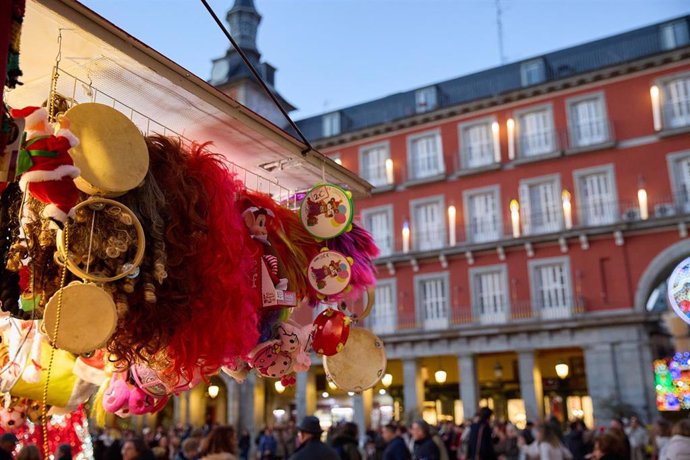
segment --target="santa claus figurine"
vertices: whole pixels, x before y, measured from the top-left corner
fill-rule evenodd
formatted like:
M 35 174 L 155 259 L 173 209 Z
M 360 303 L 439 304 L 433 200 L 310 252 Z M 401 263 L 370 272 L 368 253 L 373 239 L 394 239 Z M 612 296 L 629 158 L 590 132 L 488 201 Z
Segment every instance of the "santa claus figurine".
M 27 189 L 32 196 L 46 205 L 42 215 L 62 228 L 68 216 L 73 216 L 73 209 L 79 198 L 79 191 L 72 180 L 80 175 L 80 171 L 74 164 L 68 151 L 80 142 L 69 130 L 69 120 L 62 116 L 59 121 L 59 128 L 56 132 L 49 122 L 47 110 L 41 107 L 27 107 L 10 111 L 12 118 L 25 118 L 25 132 L 21 150 L 17 159 L 17 175 L 21 175 L 19 184 L 22 191 Z

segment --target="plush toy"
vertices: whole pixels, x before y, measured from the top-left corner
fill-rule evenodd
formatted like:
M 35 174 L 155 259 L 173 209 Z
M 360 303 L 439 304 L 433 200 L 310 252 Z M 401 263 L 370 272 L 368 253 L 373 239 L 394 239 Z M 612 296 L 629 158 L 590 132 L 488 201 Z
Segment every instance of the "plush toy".
M 47 205 L 42 216 L 51 220 L 62 226 L 79 198 L 79 192 L 73 181 L 80 173 L 68 152 L 70 148 L 78 145 L 79 141 L 69 130 L 69 122 L 64 116 L 60 120 L 60 129 L 54 134 L 48 119 L 48 114 L 45 108 L 27 107 L 23 109 L 10 111 L 13 118 L 25 118 L 25 139 L 17 161 L 17 173 L 20 177 L 20 186 L 22 190 L 28 190 L 34 198 Z
M 12 398 L 10 405 L 1 409 L 0 410 L 0 428 L 6 431 L 13 431 L 21 427 L 25 424 L 27 415 L 28 408 L 24 400 L 20 400 L 19 398 Z
M 288 374 L 292 371 L 293 363 L 293 358 L 289 352 L 282 350 L 282 341 L 275 339 L 260 344 L 251 351 L 247 357 L 247 363 L 256 370 L 257 374 L 263 377 L 275 378 L 278 379 Z
M 252 206 L 243 211 L 243 217 L 252 239 L 260 244 L 263 252 L 262 259 L 271 277 L 272 282 L 277 290 L 288 290 L 288 281 L 284 266 L 277 253 L 270 243 L 268 231 L 270 220 L 274 218 L 275 214 L 269 209 Z
M 285 352 L 291 355 L 293 360 L 293 366 L 292 371 L 297 372 L 307 372 L 311 365 L 310 353 L 311 336 L 313 325 L 309 324 L 304 326 L 299 325 L 291 321 L 279 323 L 277 330 L 277 337 L 281 342 L 281 351 Z

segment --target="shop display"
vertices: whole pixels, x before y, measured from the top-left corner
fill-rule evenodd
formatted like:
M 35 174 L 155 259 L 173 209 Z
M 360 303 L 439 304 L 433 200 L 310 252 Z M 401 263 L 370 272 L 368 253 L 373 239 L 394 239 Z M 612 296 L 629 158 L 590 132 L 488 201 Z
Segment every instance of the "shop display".
M 373 387 L 380 381 L 385 372 L 387 361 L 383 342 L 371 332 L 362 328 L 353 328 L 350 332 L 347 342 L 337 354 L 324 357 L 324 369 L 329 380 L 343 390 L 360 392 Z
M 668 280 L 668 298 L 671 305 L 676 314 L 686 323 L 690 324 L 690 258 L 686 258 L 677 265 Z

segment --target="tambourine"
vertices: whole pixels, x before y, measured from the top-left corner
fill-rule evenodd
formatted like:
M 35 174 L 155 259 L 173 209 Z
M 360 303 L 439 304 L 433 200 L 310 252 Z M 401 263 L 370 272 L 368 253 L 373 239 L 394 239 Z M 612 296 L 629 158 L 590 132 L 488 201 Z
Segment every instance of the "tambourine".
M 335 310 L 331 308 L 327 308 L 315 318 L 313 323 L 312 338 L 312 349 L 317 353 L 326 356 L 331 356 L 341 352 L 348 339 L 352 320 L 342 312 Z
M 65 113 L 65 117 L 70 121 L 70 131 L 80 140 L 79 145 L 70 150 L 74 163 L 81 171 L 80 176 L 74 180 L 77 187 L 86 194 L 114 197 L 119 196 L 137 187 L 143 182 L 149 167 L 149 156 L 145 139 L 135 124 L 121 112 L 109 106 L 97 103 L 82 103 L 74 106 Z
M 365 307 L 362 312 L 358 314 L 354 313 L 349 310 L 347 302 L 343 301 L 338 304 L 338 309 L 343 313 L 349 317 L 354 322 L 358 322 L 363 320 L 370 315 L 374 305 L 375 301 L 375 289 L 370 287 L 366 290 L 367 298 L 367 302 Z
M 317 239 L 324 240 L 336 237 L 351 229 L 354 212 L 354 206 L 351 198 L 352 194 L 340 187 L 332 184 L 322 184 L 314 187 L 307 193 L 300 207 L 300 215 L 302 223 L 308 232 Z
M 369 330 L 361 328 L 353 328 L 345 345 L 340 352 L 332 356 L 324 356 L 323 365 L 327 378 L 339 388 L 346 391 L 360 392 L 373 387 L 378 383 L 385 373 L 387 359 L 383 342 Z
M 109 206 L 119 207 L 123 213 L 129 215 L 137 235 L 137 249 L 134 258 L 130 263 L 123 265 L 123 270 L 119 273 L 112 276 L 99 276 L 89 273 L 84 270 L 68 256 L 68 248 L 66 248 L 65 233 L 64 229 L 58 229 L 56 237 L 56 244 L 57 248 L 56 257 L 56 262 L 62 264 L 64 263 L 71 272 L 78 277 L 84 280 L 96 283 L 105 283 L 115 281 L 125 277 L 133 273 L 137 270 L 143 259 L 145 251 L 145 236 L 144 231 L 140 222 L 134 213 L 127 207 L 121 203 L 106 198 L 96 197 L 92 197 L 75 205 L 74 212 L 82 208 L 89 207 L 95 211 L 99 211 Z
M 315 291 L 324 296 L 331 296 L 336 295 L 344 291 L 349 285 L 352 274 L 351 259 L 336 251 L 326 249 L 315 256 L 310 262 L 308 269 L 308 280 L 311 286 Z
M 117 316 L 115 304 L 111 296 L 101 288 L 91 283 L 74 282 L 57 291 L 46 304 L 42 326 L 51 343 L 57 347 L 75 354 L 80 354 L 93 351 L 105 346 L 115 330 L 117 322 Z M 61 296 L 60 318 L 56 338 L 54 333 Z

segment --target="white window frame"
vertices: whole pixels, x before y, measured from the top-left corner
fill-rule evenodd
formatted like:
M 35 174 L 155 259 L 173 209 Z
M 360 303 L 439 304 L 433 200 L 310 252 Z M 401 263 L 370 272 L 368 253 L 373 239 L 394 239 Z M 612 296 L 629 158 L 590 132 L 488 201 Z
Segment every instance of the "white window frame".
M 540 84 L 546 81 L 546 66 L 543 58 L 538 58 L 527 61 L 521 63 L 520 67 L 521 79 L 521 83 L 523 87 L 525 87 Z M 539 81 L 529 81 L 529 74 L 536 66 L 540 67 L 541 75 Z
M 665 50 L 669 50 L 690 44 L 690 30 L 688 30 L 688 21 L 684 18 L 678 20 L 672 21 L 661 25 L 659 30 L 661 47 Z M 685 41 L 683 41 L 683 37 L 678 37 L 679 28 L 684 29 L 685 37 Z
M 674 200 L 674 202 L 678 208 L 682 212 L 686 213 L 690 212 L 690 172 L 688 175 L 688 180 L 686 184 L 682 179 L 681 174 L 681 170 L 678 166 L 681 161 L 690 161 L 690 150 L 686 150 L 667 154 L 667 161 Z
M 568 122 L 568 129 L 570 137 L 570 148 L 579 148 L 602 144 L 608 142 L 611 136 L 609 126 L 606 100 L 604 91 L 593 92 L 566 99 L 566 110 Z M 580 135 L 587 130 L 582 130 L 579 124 L 576 125 L 576 121 L 573 116 L 573 110 L 578 104 L 595 99 L 599 105 L 601 112 L 601 120 L 588 123 L 590 126 L 589 131 L 599 130 L 603 133 L 603 137 L 599 138 L 594 137 L 584 138 Z
M 375 187 L 389 185 L 385 163 L 387 159 L 391 159 L 390 144 L 389 140 L 372 144 L 365 145 L 359 148 L 359 164 L 360 176 Z M 369 163 L 365 160 L 372 151 L 382 149 L 386 152 L 383 155 L 383 163 L 375 168 L 381 176 L 371 176 L 370 168 L 368 168 Z
M 390 310 L 384 314 L 381 313 L 386 311 L 380 305 L 379 300 L 381 296 L 377 294 L 375 295 L 374 306 L 369 321 L 369 325 L 375 334 L 392 334 L 397 330 L 398 324 L 397 297 L 397 282 L 396 278 L 389 278 L 385 279 L 378 279 L 375 289 L 386 287 L 391 290 L 391 303 L 389 306 Z
M 322 133 L 323 137 L 330 137 L 339 135 L 341 132 L 342 126 L 342 118 L 340 112 L 333 112 L 326 114 L 322 115 Z
M 417 89 L 415 92 L 415 107 L 416 113 L 421 113 L 428 112 L 434 110 L 438 107 L 438 89 L 435 85 L 423 88 Z
M 472 308 L 474 318 L 478 319 L 481 324 L 489 324 L 504 323 L 508 321 L 511 317 L 510 293 L 508 279 L 507 268 L 506 264 L 498 264 L 494 265 L 471 268 L 469 270 L 469 281 L 471 290 Z M 488 305 L 495 310 L 482 312 L 482 297 L 479 286 L 479 281 L 480 277 L 488 274 L 498 274 L 502 289 L 502 294 L 504 301 L 502 305 Z
M 567 318 L 572 316 L 573 306 L 573 295 L 570 259 L 567 255 L 562 257 L 557 257 L 529 260 L 528 265 L 530 284 L 531 303 L 537 310 L 533 312 L 543 319 L 550 319 Z M 541 304 L 539 293 L 541 289 L 536 278 L 537 270 L 545 266 L 557 265 L 562 265 L 565 284 L 562 296 L 564 301 L 561 305 L 549 306 Z
M 444 195 L 436 195 L 417 199 L 410 200 L 410 212 L 412 228 L 411 227 L 412 248 L 416 251 L 434 250 L 443 248 L 446 243 L 447 233 L 445 201 Z M 419 222 L 417 222 L 417 208 L 424 205 L 432 204 L 436 202 L 439 206 L 439 210 L 441 221 L 441 228 L 434 231 L 434 234 L 424 236 L 427 238 L 420 238 Z M 435 234 L 440 232 L 440 236 Z
M 450 324 L 451 308 L 450 294 L 449 273 L 447 271 L 414 276 L 415 290 L 415 304 L 418 323 L 426 330 L 434 330 L 447 329 Z M 429 318 L 425 309 L 424 300 L 422 296 L 422 287 L 427 281 L 441 280 L 442 284 L 443 295 L 445 298 L 445 306 L 440 306 L 445 309 L 445 315 L 441 311 L 437 318 Z
M 521 180 L 519 185 L 520 207 L 520 217 L 524 235 L 533 235 L 556 232 L 563 230 L 564 222 L 561 196 L 562 192 L 560 174 L 552 174 L 525 179 Z M 529 188 L 547 182 L 553 182 L 555 190 L 555 211 L 558 215 L 557 222 L 536 226 L 532 217 L 531 208 L 533 208 L 532 204 L 530 200 Z
M 608 225 L 613 224 L 619 220 L 619 209 L 615 169 L 613 164 L 607 164 L 594 167 L 579 169 L 573 171 L 573 178 L 575 186 L 576 202 L 578 221 L 580 225 L 587 226 Z M 601 216 L 594 214 L 585 196 L 585 187 L 584 182 L 587 176 L 594 174 L 604 174 L 607 176 L 611 193 L 607 203 L 597 205 L 600 213 L 604 207 L 609 215 Z
M 372 215 L 386 213 L 388 218 L 388 224 L 390 231 L 390 235 L 386 238 L 388 238 L 389 247 L 387 247 L 375 238 L 374 239 L 380 251 L 380 256 L 383 257 L 389 256 L 393 254 L 395 249 L 394 213 L 394 209 L 392 204 L 364 209 L 361 212 L 361 221 L 363 226 L 371 233 L 373 238 L 375 236 L 369 224 L 369 220 Z
M 443 147 L 442 138 L 440 128 L 428 131 L 414 134 L 407 137 L 407 164 L 409 172 L 408 177 L 412 180 L 421 180 L 435 177 L 439 175 L 445 174 L 445 169 Z M 435 136 L 437 148 L 436 158 L 439 169 L 435 171 L 431 171 L 422 175 L 418 175 L 419 173 L 415 167 L 415 152 L 413 152 L 413 146 L 416 140 L 431 136 Z
M 491 116 L 464 122 L 458 124 L 458 135 L 460 143 L 460 162 L 462 169 L 474 169 L 492 165 L 496 163 L 497 152 L 495 150 L 494 136 L 492 126 L 497 120 L 495 116 Z M 470 159 L 469 150 L 472 146 L 468 136 L 471 129 L 476 128 L 481 126 L 485 126 L 488 133 L 488 145 L 485 146 L 486 150 L 481 152 L 481 158 L 487 157 L 489 161 L 481 162 L 478 164 L 471 164 Z M 498 156 L 500 157 L 500 152 Z
M 681 106 L 685 112 L 681 118 L 677 119 L 669 117 L 671 99 L 669 96 L 669 89 L 668 85 L 672 82 L 678 80 L 686 80 L 690 82 L 690 72 L 683 72 L 661 77 L 654 82 L 660 88 L 660 106 L 663 129 L 674 129 L 690 127 L 690 89 L 687 89 L 687 96 L 684 102 Z M 686 83 L 686 86 L 690 86 L 690 83 Z
M 501 210 L 501 196 L 499 184 L 485 187 L 472 189 L 463 191 L 463 208 L 464 212 L 465 228 L 468 241 L 474 243 L 478 243 L 501 240 L 503 236 L 503 218 Z M 474 220 L 473 209 L 471 201 L 476 195 L 493 194 L 496 203 L 495 212 L 495 217 L 496 227 L 494 235 L 483 230 L 475 232 L 472 224 Z
M 537 158 L 554 153 L 558 150 L 558 141 L 555 130 L 555 126 L 553 110 L 553 105 L 550 103 L 535 106 L 531 106 L 520 110 L 515 111 L 514 116 L 517 126 L 516 132 L 519 156 L 521 158 Z M 546 112 L 547 116 L 547 121 L 546 134 L 549 139 L 550 147 L 534 152 L 529 152 L 525 145 L 524 133 L 525 129 L 524 117 L 537 112 Z M 532 138 L 536 134 L 531 134 Z

